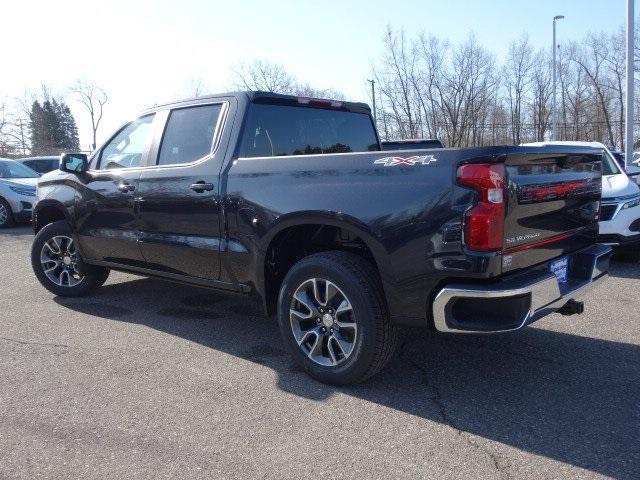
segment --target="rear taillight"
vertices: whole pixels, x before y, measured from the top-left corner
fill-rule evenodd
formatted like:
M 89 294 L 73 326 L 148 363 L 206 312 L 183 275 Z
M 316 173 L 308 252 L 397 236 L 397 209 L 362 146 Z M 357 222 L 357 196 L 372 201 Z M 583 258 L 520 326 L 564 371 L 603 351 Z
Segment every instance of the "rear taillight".
M 464 241 L 468 249 L 480 251 L 494 251 L 501 250 L 503 245 L 505 208 L 504 203 L 504 181 L 505 173 L 503 164 L 469 164 L 458 167 L 457 176 L 458 184 L 472 188 L 478 192 L 478 203 L 464 214 Z

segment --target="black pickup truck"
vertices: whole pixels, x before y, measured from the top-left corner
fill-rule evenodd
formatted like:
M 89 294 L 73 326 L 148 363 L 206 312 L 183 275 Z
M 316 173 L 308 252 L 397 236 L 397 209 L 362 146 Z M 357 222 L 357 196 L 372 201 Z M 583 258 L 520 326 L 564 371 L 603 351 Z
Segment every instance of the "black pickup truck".
M 121 128 L 89 158 L 74 153 L 62 155 L 60 170 L 46 174 L 39 182 L 33 221 L 36 234 L 32 250 L 32 265 L 41 284 L 58 296 L 80 296 L 103 284 L 111 268 L 260 297 L 267 314 L 276 314 L 283 338 L 295 358 L 315 378 L 335 385 L 362 381 L 379 371 L 394 352 L 400 325 L 430 327 L 442 332 L 498 332 L 518 329 L 552 312 L 581 313 L 582 303 L 573 298 L 607 274 L 610 248 L 596 244 L 601 183 L 601 151 L 585 148 L 494 147 L 383 152 L 367 105 L 252 92 L 218 95 L 154 107 Z

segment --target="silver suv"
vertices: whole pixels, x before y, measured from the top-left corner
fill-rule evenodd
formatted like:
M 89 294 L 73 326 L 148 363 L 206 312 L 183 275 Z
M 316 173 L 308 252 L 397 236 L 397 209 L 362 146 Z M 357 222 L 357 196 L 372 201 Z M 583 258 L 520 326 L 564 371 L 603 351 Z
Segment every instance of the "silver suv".
M 31 219 L 33 202 L 35 198 L 37 181 L 40 175 L 36 172 L 28 167 L 16 161 L 5 159 L 0 159 L 0 228 L 4 228 L 12 226 L 16 221 L 27 221 Z

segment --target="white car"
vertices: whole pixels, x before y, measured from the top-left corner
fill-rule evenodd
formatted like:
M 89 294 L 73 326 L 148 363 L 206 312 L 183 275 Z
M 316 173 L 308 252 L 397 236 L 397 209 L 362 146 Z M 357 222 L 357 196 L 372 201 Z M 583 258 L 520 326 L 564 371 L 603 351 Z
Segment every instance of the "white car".
M 32 208 L 35 197 L 37 182 L 40 175 L 36 172 L 28 167 L 16 161 L 8 159 L 0 159 L 0 228 L 4 228 L 12 226 L 17 221 L 26 221 L 31 220 Z
M 582 146 L 603 149 L 603 157 L 602 196 L 599 227 L 599 242 L 611 245 L 631 259 L 640 261 L 640 188 L 620 167 L 608 148 L 600 142 L 564 141 L 524 143 L 527 146 L 544 146 L 549 145 Z

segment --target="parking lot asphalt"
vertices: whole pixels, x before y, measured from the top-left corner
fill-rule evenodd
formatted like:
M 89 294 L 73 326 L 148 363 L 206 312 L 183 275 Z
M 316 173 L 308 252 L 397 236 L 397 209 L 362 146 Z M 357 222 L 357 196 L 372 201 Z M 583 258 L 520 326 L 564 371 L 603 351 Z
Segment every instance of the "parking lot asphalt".
M 568 317 L 553 315 L 517 333 L 486 336 L 447 336 L 407 330 L 399 354 L 387 370 L 363 385 L 338 389 L 315 382 L 295 367 L 281 344 L 275 320 L 262 316 L 258 308 L 240 297 L 114 272 L 106 285 L 89 298 L 57 299 L 39 285 L 29 266 L 30 228 L 22 227 L 0 231 L 0 479 L 65 478 L 510 478 L 637 478 L 640 474 L 640 264 L 614 264 L 609 281 L 586 296 L 586 314 Z

